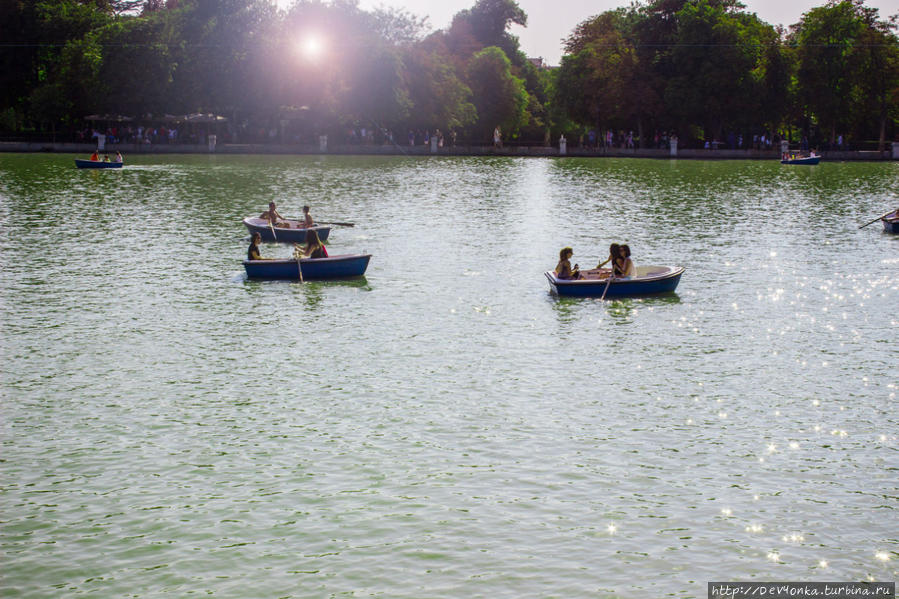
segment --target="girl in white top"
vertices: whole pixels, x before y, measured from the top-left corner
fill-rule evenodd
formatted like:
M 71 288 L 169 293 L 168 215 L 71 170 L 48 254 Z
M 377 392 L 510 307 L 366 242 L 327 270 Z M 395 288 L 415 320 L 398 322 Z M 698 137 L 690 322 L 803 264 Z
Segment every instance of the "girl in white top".
M 636 270 L 633 262 L 630 257 L 631 253 L 628 244 L 622 244 L 619 249 L 622 260 L 622 264 L 621 269 L 622 273 L 621 277 L 631 278 L 636 276 Z

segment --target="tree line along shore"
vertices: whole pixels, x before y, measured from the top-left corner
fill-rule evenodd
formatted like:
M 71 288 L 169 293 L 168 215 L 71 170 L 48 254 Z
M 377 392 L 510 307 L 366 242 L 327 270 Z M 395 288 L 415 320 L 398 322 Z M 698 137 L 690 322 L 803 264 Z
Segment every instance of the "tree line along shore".
M 765 23 L 736 0 L 646 0 L 600 13 L 564 33 L 564 54 L 558 67 L 524 55 L 510 26 L 528 26 L 527 15 L 514 0 L 474 0 L 470 8 L 459 11 L 445 28 L 433 30 L 425 18 L 393 8 L 361 9 L 358 0 L 298 0 L 283 8 L 271 0 L 40 0 L 2 3 L 0 17 L 7 31 L 0 49 L 0 139 L 23 144 L 94 143 L 96 133 L 115 139 L 131 128 L 174 131 L 183 137 L 136 146 L 132 152 L 165 152 L 160 146 L 204 146 L 212 134 L 219 140 L 215 151 L 304 152 L 328 138 L 331 152 L 378 153 L 428 153 L 431 145 L 412 138 L 439 136 L 443 140 L 435 153 L 549 153 L 566 139 L 568 155 L 662 155 L 677 138 L 677 156 L 707 151 L 708 156 L 751 155 L 769 149 L 779 156 L 781 138 L 794 148 L 845 155 L 891 154 L 891 142 L 899 140 L 899 40 L 896 19 L 864 4 L 864 0 L 826 0 L 788 27 Z

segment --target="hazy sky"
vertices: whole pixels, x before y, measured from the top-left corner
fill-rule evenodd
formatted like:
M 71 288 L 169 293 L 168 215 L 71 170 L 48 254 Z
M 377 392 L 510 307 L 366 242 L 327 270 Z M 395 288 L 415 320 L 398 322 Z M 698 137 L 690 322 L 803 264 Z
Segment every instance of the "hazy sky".
M 530 57 L 542 56 L 549 65 L 558 65 L 562 53 L 561 40 L 567 37 L 577 24 L 601 12 L 630 4 L 630 0 L 518 0 L 518 4 L 528 16 L 528 28 L 514 26 L 511 32 L 519 37 L 522 50 Z M 367 10 L 380 6 L 403 8 L 419 16 L 428 16 L 431 30 L 445 29 L 450 23 L 454 14 L 475 5 L 475 0 L 360 0 L 360 6 Z M 802 14 L 811 8 L 824 5 L 826 0 L 742 0 L 749 12 L 754 12 L 768 24 L 789 26 L 799 21 Z M 867 0 L 866 5 L 880 10 L 880 17 L 884 18 L 899 11 L 897 0 Z

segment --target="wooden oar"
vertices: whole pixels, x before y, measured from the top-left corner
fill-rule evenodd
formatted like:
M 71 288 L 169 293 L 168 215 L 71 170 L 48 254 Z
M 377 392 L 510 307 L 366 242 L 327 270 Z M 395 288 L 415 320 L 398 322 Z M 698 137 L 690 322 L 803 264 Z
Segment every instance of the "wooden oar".
M 610 270 L 607 281 L 607 283 L 601 298 L 601 301 L 603 301 L 609 288 L 611 281 L 613 277 L 613 272 L 614 271 Z
M 896 211 L 892 210 L 878 217 L 863 225 L 859 227 L 859 229 L 863 228 L 880 220 Z
M 335 222 L 319 221 L 318 224 L 326 224 L 339 226 L 354 227 L 354 223 L 339 222 Z
M 298 269 L 298 273 L 300 282 L 303 283 L 302 267 L 301 265 L 302 253 L 299 249 L 296 243 L 294 243 L 295 253 Z
M 277 241 L 277 239 L 272 221 L 270 219 L 270 227 L 274 240 Z

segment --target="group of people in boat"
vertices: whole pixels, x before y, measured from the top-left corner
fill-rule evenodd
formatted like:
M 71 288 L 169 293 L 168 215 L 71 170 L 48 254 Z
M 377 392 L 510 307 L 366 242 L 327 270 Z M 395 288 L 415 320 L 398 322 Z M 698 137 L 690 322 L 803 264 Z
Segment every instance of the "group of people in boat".
M 782 153 L 782 160 L 796 160 L 819 157 L 815 150 L 810 150 L 812 151 L 805 155 L 788 152 Z
M 305 245 L 294 244 L 294 257 L 298 260 L 304 258 L 328 258 L 328 252 L 315 229 L 309 206 L 303 206 L 304 220 L 296 223 L 296 228 L 306 228 Z M 274 202 L 270 202 L 268 211 L 262 213 L 259 217 L 268 220 L 271 225 L 281 228 L 291 228 L 291 224 L 278 213 Z M 259 260 L 272 259 L 262 257 L 259 248 L 262 238 L 258 231 L 253 233 L 247 256 L 247 260 Z
M 100 161 L 98 151 L 94 151 L 90 158 L 91 161 Z M 116 156 L 114 162 L 123 163 L 123 158 L 121 152 L 116 152 Z M 105 162 L 112 162 L 108 154 L 105 154 L 103 160 Z
M 314 227 L 314 220 L 310 213 L 310 207 L 307 205 L 303 206 L 303 212 L 304 216 L 302 221 L 294 221 L 295 227 L 289 221 L 280 215 L 277 211 L 275 202 L 269 202 L 269 209 L 261 214 L 259 218 L 267 220 L 272 226 L 282 228 L 298 228 L 298 229 Z
M 612 243 L 609 248 L 609 256 L 598 264 L 595 269 L 581 272 L 578 263 L 571 267 L 571 260 L 574 250 L 570 247 L 565 247 L 560 250 L 559 261 L 554 272 L 557 279 L 573 280 L 584 279 L 586 274 L 600 278 L 611 276 L 615 278 L 631 278 L 636 276 L 636 270 L 632 260 L 629 246 L 625 244 Z M 610 268 L 603 268 L 609 263 Z

